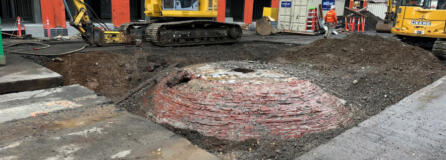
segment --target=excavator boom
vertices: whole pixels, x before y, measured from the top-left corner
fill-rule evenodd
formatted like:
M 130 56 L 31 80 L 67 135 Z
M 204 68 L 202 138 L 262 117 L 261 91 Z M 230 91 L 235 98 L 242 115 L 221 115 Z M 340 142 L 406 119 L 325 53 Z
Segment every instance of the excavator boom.
M 390 33 L 393 26 L 394 22 L 393 22 L 395 18 L 395 9 L 394 4 L 395 0 L 386 0 L 386 3 L 387 9 L 385 17 L 383 21 L 379 21 L 376 26 L 376 31 L 379 32 Z

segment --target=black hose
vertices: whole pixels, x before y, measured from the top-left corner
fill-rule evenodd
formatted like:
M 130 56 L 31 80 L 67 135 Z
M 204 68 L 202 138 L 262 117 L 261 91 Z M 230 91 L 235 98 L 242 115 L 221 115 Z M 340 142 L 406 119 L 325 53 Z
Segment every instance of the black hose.
M 69 6 L 67 1 L 65 0 L 63 0 L 63 2 L 65 6 L 65 8 L 67 12 L 70 19 L 70 22 L 73 22 L 74 20 L 72 13 L 73 14 L 71 11 L 70 6 Z
M 37 50 L 50 48 L 51 46 L 52 45 L 43 43 L 35 42 L 24 42 L 22 43 L 17 43 L 9 45 L 4 48 L 6 52 L 17 54 L 31 55 L 44 56 L 60 56 L 70 54 L 77 52 L 79 52 L 83 50 L 89 46 L 87 44 L 77 49 L 61 53 L 55 54 L 41 54 L 29 52 L 17 51 L 12 50 L 7 50 L 7 48 L 10 48 L 16 46 L 28 44 L 40 45 L 44 47 L 36 48 Z

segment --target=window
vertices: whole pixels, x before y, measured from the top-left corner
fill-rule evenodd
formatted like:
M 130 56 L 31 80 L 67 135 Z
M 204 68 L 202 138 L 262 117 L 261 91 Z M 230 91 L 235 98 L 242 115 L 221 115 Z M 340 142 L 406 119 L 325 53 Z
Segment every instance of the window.
M 438 0 L 437 5 L 437 7 L 435 8 L 440 9 L 446 9 L 446 0 Z
M 199 1 L 197 0 L 163 0 L 163 8 L 166 9 L 183 10 L 199 10 Z
M 402 0 L 401 2 L 403 3 L 400 5 L 405 6 L 416 6 L 426 8 L 431 8 L 431 0 Z

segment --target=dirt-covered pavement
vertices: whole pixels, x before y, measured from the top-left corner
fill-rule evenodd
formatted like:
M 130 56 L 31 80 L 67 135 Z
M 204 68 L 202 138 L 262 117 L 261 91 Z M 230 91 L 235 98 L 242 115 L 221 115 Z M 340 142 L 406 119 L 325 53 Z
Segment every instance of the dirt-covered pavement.
M 356 35 L 351 35 L 343 39 L 322 39 L 308 45 L 302 46 L 262 42 L 250 42 L 225 45 L 166 48 L 155 47 L 147 44 L 141 48 L 135 47 L 128 47 L 112 50 L 72 54 L 53 59 L 45 65 L 64 76 L 66 85 L 78 83 L 92 89 L 101 94 L 110 98 L 132 112 L 141 116 L 150 115 L 150 106 L 141 107 L 141 102 L 151 102 L 150 88 L 169 71 L 193 64 L 222 61 L 256 61 L 260 63 L 269 63 L 286 68 L 286 72 L 319 85 L 326 91 L 346 100 L 348 109 L 354 112 L 354 123 L 356 124 L 379 112 L 419 89 L 431 83 L 446 74 L 443 64 L 428 52 L 420 48 L 376 36 Z M 320 133 L 310 134 L 298 139 L 288 140 L 261 139 L 242 142 L 223 141 L 212 137 L 205 137 L 194 131 L 177 129 L 167 126 L 166 127 L 185 137 L 195 144 L 225 159 L 292 159 L 340 134 L 351 126 Z M 129 92 L 136 93 L 128 96 Z

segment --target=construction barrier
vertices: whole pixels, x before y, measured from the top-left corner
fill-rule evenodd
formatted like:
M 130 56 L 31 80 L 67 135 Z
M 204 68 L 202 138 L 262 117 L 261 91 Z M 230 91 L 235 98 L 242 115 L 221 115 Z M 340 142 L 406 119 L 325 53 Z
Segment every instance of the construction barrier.
M 364 10 L 366 11 L 367 9 L 367 0 L 349 0 L 349 5 L 347 9 L 352 11 L 355 12 L 359 12 L 355 14 L 353 13 L 347 16 L 344 16 L 345 22 L 345 29 L 346 31 L 355 32 L 365 32 L 365 30 L 366 18 L 359 14 L 358 16 L 358 13 Z M 362 5 L 361 3 L 362 1 Z
M 21 18 L 19 17 L 17 17 L 17 21 L 18 31 L 18 36 L 19 38 L 22 37 L 22 33 L 21 22 Z
M 6 58 L 4 54 L 3 47 L 3 43 L 1 33 L 0 35 L 0 65 L 6 65 Z M 0 33 L 2 29 L 1 28 L 1 17 L 0 20 Z
M 358 17 L 352 16 L 350 17 L 344 17 L 345 21 L 345 29 L 346 31 L 355 32 L 365 32 L 365 27 L 366 21 L 365 17 Z

